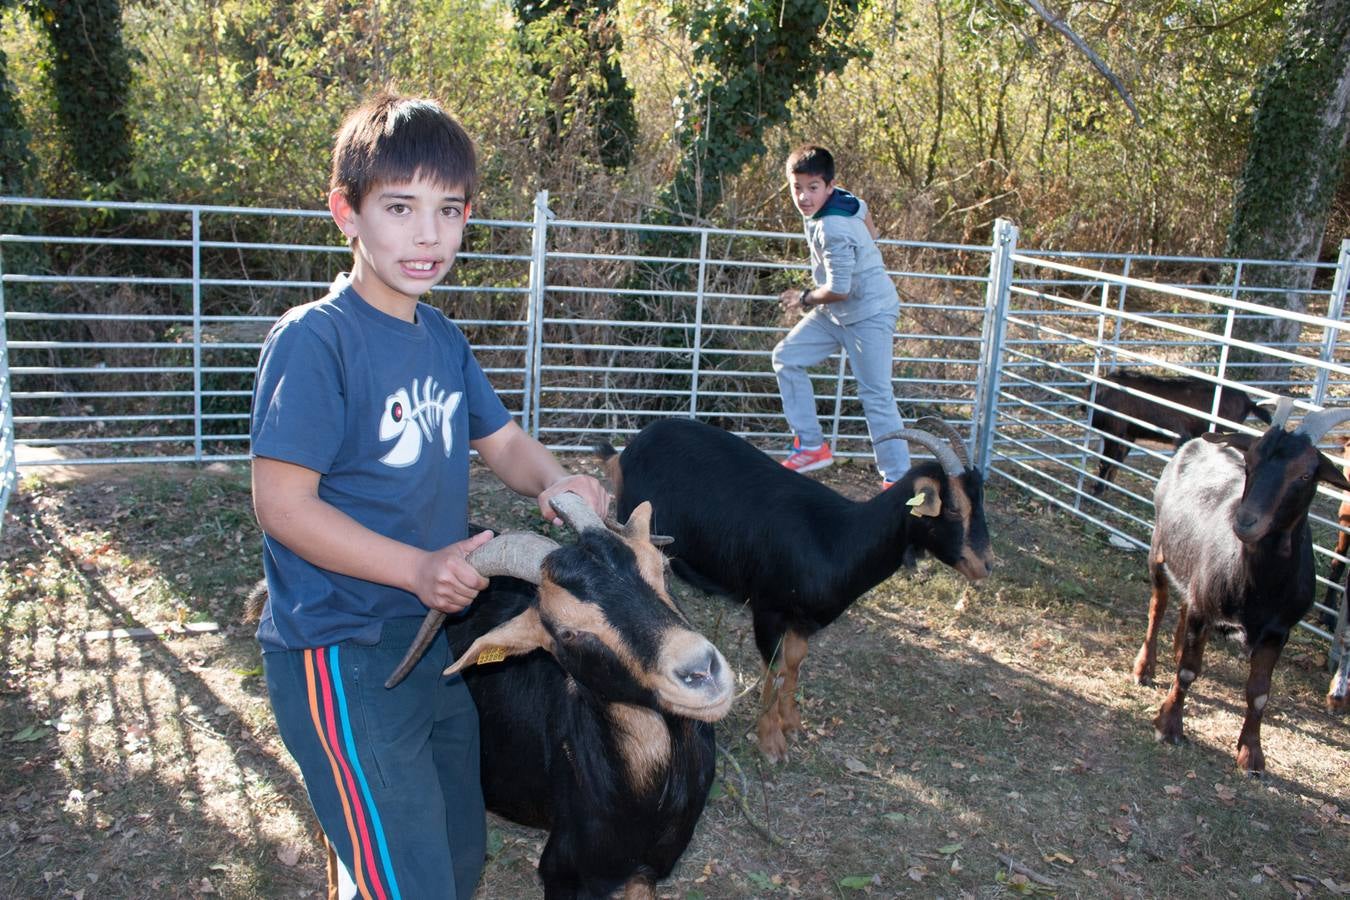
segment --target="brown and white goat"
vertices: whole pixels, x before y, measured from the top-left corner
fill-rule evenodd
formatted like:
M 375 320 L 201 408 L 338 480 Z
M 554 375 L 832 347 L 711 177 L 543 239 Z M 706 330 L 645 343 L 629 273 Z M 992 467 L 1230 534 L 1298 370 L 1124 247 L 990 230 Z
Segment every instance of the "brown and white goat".
M 1151 594 L 1147 633 L 1133 666 L 1139 684 L 1151 683 L 1155 668 L 1156 640 L 1172 587 L 1182 599 L 1174 639 L 1177 670 L 1173 686 L 1153 722 L 1157 739 L 1177 743 L 1182 741 L 1183 706 L 1188 690 L 1201 672 L 1203 651 L 1214 627 L 1243 636 L 1250 654 L 1246 696 L 1246 713 L 1237 745 L 1237 766 L 1255 774 L 1265 769 L 1259 729 L 1269 696 L 1272 672 L 1291 631 L 1312 607 L 1315 589 L 1313 553 L 1308 514 L 1319 481 L 1347 490 L 1350 483 L 1336 465 L 1317 450 L 1317 441 L 1334 426 L 1350 418 L 1350 408 L 1308 413 L 1294 430 L 1284 428 L 1293 401 L 1281 397 L 1270 428 L 1258 437 L 1246 434 L 1206 434 L 1185 444 L 1164 468 L 1155 492 L 1156 517 L 1149 557 Z
M 1092 409 L 1090 427 L 1103 434 L 1102 455 L 1097 476 L 1089 492 L 1099 497 L 1136 441 L 1146 440 L 1172 443 L 1177 446 L 1207 431 L 1211 425 L 1207 418 L 1160 404 L 1140 395 L 1145 394 L 1207 413 L 1212 409 L 1216 384 L 1189 376 L 1160 376 L 1125 370 L 1113 370 L 1102 377 L 1115 385 L 1100 384 L 1094 397 L 1099 408 Z M 1270 415 L 1241 390 L 1225 386 L 1221 388 L 1218 412 L 1220 418 L 1240 422 L 1253 415 L 1269 424 Z M 1219 431 L 1229 430 L 1220 426 Z
M 491 582 L 464 615 L 446 624 L 445 614 L 432 611 L 388 685 L 397 684 L 444 626 L 457 659 L 445 674 L 462 673 L 479 713 L 482 787 L 487 808 L 512 821 L 550 831 L 538 867 L 546 898 L 606 898 L 622 888 L 628 900 L 655 898 L 654 883 L 668 877 L 692 836 L 715 774 L 714 723 L 731 709 L 734 675 L 718 650 L 694 629 L 665 589 L 666 559 L 650 537 L 651 505 L 636 507 L 624 526 L 603 523 L 575 493 L 554 498 L 553 507 L 578 533 L 577 543 L 561 546 L 537 534 L 505 534 L 480 547 L 468 559 Z
M 982 476 L 969 462 L 958 434 L 943 421 L 928 418 L 948 439 L 917 429 L 904 429 L 876 440 L 903 438 L 927 448 L 938 460 L 916 464 L 891 487 L 866 502 L 851 501 L 821 483 L 787 469 L 755 447 L 731 433 L 696 420 L 675 418 L 657 421 L 638 432 L 620 455 L 607 443 L 598 446 L 613 485 L 620 515 L 647 501 L 655 504 L 654 528 L 673 539 L 669 548 L 675 573 L 699 588 L 750 603 L 756 644 L 764 663 L 763 706 L 756 730 L 761 751 L 773 762 L 785 759 L 788 739 L 801 730 L 801 719 L 795 696 L 809 638 L 844 612 L 859 596 L 893 574 L 909 554 L 928 552 L 974 581 L 988 576 L 994 562 L 984 517 Z

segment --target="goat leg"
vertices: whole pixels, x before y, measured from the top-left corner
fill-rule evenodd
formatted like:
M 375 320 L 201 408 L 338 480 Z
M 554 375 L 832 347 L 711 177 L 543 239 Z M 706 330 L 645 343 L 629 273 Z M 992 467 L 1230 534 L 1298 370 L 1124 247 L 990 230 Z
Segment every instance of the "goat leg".
M 785 738 L 794 737 L 801 729 L 801 716 L 796 700 L 800 666 L 807 653 L 807 640 L 795 631 L 789 630 L 784 637 L 783 646 L 783 659 L 782 682 L 778 690 L 778 699 L 782 730 Z
M 787 745 L 784 735 L 778 696 L 782 688 L 783 676 L 777 668 L 776 660 L 765 666 L 763 677 L 762 711 L 757 724 L 757 739 L 761 751 L 770 762 L 777 763 L 784 761 L 787 754 Z
M 621 900 L 655 900 L 656 894 L 653 883 L 650 877 L 643 875 L 636 875 L 626 884 Z
M 1246 690 L 1246 712 L 1237 745 L 1237 766 L 1254 776 L 1264 771 L 1264 759 L 1260 743 L 1260 729 L 1264 711 L 1269 695 L 1272 672 L 1287 638 L 1287 634 L 1269 638 L 1263 636 L 1252 651 Z
M 1151 684 L 1155 673 L 1157 636 L 1169 602 L 1169 589 L 1164 560 L 1161 554 L 1150 549 L 1150 561 L 1149 568 L 1152 591 L 1150 598 L 1148 620 L 1146 635 L 1134 662 L 1133 672 L 1136 683 L 1143 685 Z
M 1347 622 L 1347 615 L 1350 611 L 1350 589 L 1343 592 L 1339 602 L 1337 620 L 1329 652 L 1329 662 L 1334 661 L 1335 669 L 1329 688 L 1326 702 L 1329 711 L 1335 713 L 1344 713 L 1350 705 L 1350 626 Z
M 1193 604 L 1187 602 L 1181 611 L 1174 639 L 1176 653 L 1177 669 L 1173 685 L 1153 722 L 1156 739 L 1179 745 L 1183 739 L 1183 708 L 1186 694 L 1190 686 L 1200 674 L 1202 667 L 1202 660 L 1209 633 L 1209 625 L 1202 613 L 1192 614 Z

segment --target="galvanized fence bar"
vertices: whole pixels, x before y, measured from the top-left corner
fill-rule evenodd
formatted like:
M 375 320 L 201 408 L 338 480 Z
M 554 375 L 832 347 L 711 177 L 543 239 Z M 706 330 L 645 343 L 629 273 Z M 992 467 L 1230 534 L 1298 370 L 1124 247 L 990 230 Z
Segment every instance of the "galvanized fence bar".
M 7 338 L 4 282 L 5 258 L 3 246 L 0 246 L 0 523 L 3 522 L 4 513 L 17 484 L 17 458 L 10 383 L 10 369 Z

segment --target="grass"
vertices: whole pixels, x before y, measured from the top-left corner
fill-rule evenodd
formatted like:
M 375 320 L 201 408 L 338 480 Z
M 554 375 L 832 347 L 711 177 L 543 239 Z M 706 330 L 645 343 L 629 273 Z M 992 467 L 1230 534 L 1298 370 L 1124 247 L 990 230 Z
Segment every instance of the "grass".
M 1280 662 L 1265 725 L 1266 778 L 1245 778 L 1233 766 L 1246 666 L 1240 648 L 1214 643 L 1188 705 L 1187 746 L 1155 745 L 1149 724 L 1173 671 L 1164 653 L 1157 688 L 1134 687 L 1128 671 L 1143 630 L 1147 591 L 1143 555 L 1111 547 L 1100 532 L 994 484 L 986 502 L 1000 567 L 976 588 L 931 559 L 877 587 L 811 642 L 800 691 L 806 732 L 781 767 L 763 763 L 753 742 L 760 670 L 744 608 L 676 585 L 683 607 L 735 666 L 743 694 L 719 730 L 719 779 L 693 842 L 660 896 L 667 898 L 993 897 L 1018 894 L 1072 897 L 1330 897 L 1350 892 L 1350 741 L 1345 722 L 1323 712 L 1325 645 L 1296 637 Z M 9 507 L 0 537 L 0 895 L 10 897 L 322 897 L 324 870 L 302 786 L 273 729 L 250 629 L 237 624 L 244 594 L 261 572 L 246 469 L 219 465 L 206 468 L 91 469 L 26 477 Z M 493 818 L 481 899 L 539 896 L 534 870 L 544 835 Z M 536 527 L 534 508 L 483 474 L 470 494 L 473 519 L 502 528 Z M 87 639 L 92 629 L 200 620 L 221 623 L 217 633 L 144 641 Z M 864 497 L 875 481 L 860 465 L 839 465 L 819 475 L 845 493 Z

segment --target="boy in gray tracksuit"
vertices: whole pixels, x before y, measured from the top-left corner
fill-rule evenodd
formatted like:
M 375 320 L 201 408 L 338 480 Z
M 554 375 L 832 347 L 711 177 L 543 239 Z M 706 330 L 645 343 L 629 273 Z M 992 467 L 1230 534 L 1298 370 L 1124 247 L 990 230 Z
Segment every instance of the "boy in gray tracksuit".
M 896 405 L 892 380 L 893 340 L 899 309 L 899 297 L 874 240 L 877 232 L 865 202 L 835 185 L 834 161 L 828 149 L 807 145 L 792 152 L 786 162 L 786 176 L 794 204 L 801 214 L 810 250 L 814 287 L 782 291 L 778 300 L 785 311 L 800 310 L 805 315 L 773 350 L 772 361 L 784 407 L 784 414 L 795 435 L 792 450 L 782 465 L 799 472 L 814 471 L 832 464 L 833 458 L 818 421 L 813 389 L 806 370 L 842 347 L 847 355 L 872 439 L 904 427 Z M 909 469 L 910 459 L 907 441 L 892 439 L 873 445 L 876 462 L 886 488 Z

